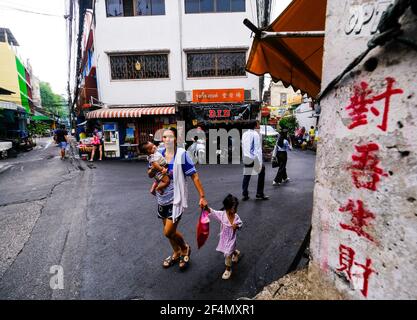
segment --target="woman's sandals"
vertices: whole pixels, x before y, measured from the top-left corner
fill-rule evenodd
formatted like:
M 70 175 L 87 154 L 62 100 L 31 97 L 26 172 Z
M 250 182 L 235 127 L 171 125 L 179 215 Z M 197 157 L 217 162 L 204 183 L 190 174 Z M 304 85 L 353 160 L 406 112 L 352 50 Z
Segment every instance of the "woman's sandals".
M 178 262 L 179 260 L 180 262 L 180 256 L 177 256 L 174 260 L 173 256 L 170 256 L 166 258 L 163 262 L 163 266 L 164 268 L 168 268 L 172 266 Z
M 191 251 L 191 247 L 187 244 L 187 254 L 185 255 L 181 255 L 179 259 L 179 264 L 180 270 L 185 270 L 189 264 Z

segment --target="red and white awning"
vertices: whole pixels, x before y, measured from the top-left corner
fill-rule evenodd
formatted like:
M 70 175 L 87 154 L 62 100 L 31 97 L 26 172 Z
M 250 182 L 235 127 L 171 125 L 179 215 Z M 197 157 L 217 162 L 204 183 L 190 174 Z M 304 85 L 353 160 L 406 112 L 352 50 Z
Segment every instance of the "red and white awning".
M 116 108 L 110 109 L 106 108 L 88 112 L 86 115 L 86 119 L 95 119 L 118 118 L 139 118 L 143 115 L 171 115 L 175 114 L 175 106 L 170 106 L 168 107 L 151 107 L 129 108 Z

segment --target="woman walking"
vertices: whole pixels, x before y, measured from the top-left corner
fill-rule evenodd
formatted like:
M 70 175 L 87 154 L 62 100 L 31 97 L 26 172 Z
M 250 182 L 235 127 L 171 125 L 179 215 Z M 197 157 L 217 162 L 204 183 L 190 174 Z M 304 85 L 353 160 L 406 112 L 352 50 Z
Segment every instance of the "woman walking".
M 282 182 L 286 182 L 290 181 L 290 180 L 287 175 L 286 169 L 287 159 L 287 151 L 292 149 L 291 145 L 289 144 L 286 131 L 283 131 L 280 135 L 279 139 L 278 139 L 273 152 L 274 156 L 277 158 L 278 164 L 278 171 L 273 183 L 274 186 L 280 185 Z
M 168 238 L 173 250 L 173 254 L 163 261 L 163 267 L 168 268 L 179 262 L 179 267 L 182 271 L 187 267 L 190 260 L 191 247 L 186 242 L 182 234 L 177 230 L 182 214 L 187 206 L 188 190 L 185 177 L 190 176 L 200 196 L 199 204 L 202 209 L 208 204 L 205 198 L 204 190 L 199 178 L 198 174 L 192 161 L 189 157 L 185 149 L 177 147 L 177 132 L 175 128 L 164 131 L 163 135 L 164 149 L 160 150 L 168 165 L 168 173 L 170 177 L 170 182 L 162 194 L 156 193 L 158 208 L 158 217 L 162 219 L 164 235 Z M 155 172 L 149 167 L 148 172 L 149 177 L 153 178 Z
M 103 145 L 102 138 L 98 130 L 99 129 L 95 129 L 93 133 L 93 138 L 92 145 L 93 143 L 93 148 L 90 160 L 88 161 L 93 162 L 94 160 L 96 148 L 97 149 L 99 150 L 100 159 L 99 157 L 100 162 L 102 160 L 103 152 Z

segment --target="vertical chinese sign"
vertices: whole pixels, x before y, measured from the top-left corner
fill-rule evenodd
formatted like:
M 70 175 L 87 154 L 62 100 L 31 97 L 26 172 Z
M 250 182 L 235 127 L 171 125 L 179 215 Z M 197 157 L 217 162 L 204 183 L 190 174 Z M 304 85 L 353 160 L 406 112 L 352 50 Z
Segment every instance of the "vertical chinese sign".
M 314 197 L 311 244 L 312 260 L 310 267 L 318 274 L 317 279 L 327 279 L 344 296 L 355 299 L 417 298 L 416 278 L 417 262 L 407 257 L 417 256 L 417 88 L 417 53 L 400 45 L 394 50 L 383 48 L 368 57 L 376 67 L 370 68 L 366 60 L 357 66 L 351 74 L 346 76 L 332 92 L 321 101 L 322 112 L 319 124 L 322 137 L 316 157 L 316 183 Z M 378 23 L 382 10 L 382 2 L 354 1 L 328 1 L 328 12 L 333 13 L 327 16 L 323 77 L 325 82 L 332 79 L 363 51 L 374 32 L 373 24 Z M 361 26 L 347 25 L 356 22 L 350 17 L 368 12 L 367 20 L 357 19 Z M 403 32 L 417 32 L 417 25 Z M 335 27 L 346 21 L 346 29 Z

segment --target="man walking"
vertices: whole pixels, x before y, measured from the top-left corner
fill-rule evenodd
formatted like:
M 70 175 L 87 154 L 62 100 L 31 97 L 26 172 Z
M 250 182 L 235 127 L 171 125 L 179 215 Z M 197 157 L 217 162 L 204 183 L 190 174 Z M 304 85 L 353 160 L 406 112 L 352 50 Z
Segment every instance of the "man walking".
M 263 163 L 262 148 L 262 142 L 260 134 L 253 129 L 259 129 L 259 121 L 251 123 L 249 130 L 245 131 L 242 136 L 242 149 L 244 166 L 244 176 L 242 185 L 243 193 L 242 191 L 243 199 L 241 200 L 245 201 L 249 199 L 248 187 L 252 175 L 258 174 L 257 188 L 256 199 L 266 200 L 270 198 L 264 194 L 265 168 Z
M 68 139 L 68 133 L 66 129 L 65 130 L 65 125 L 61 125 L 59 129 L 55 131 L 55 135 L 54 139 L 58 145 L 59 145 L 60 149 L 61 160 L 64 160 L 65 156 L 65 152 L 67 147 Z

